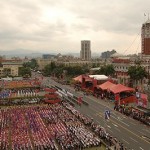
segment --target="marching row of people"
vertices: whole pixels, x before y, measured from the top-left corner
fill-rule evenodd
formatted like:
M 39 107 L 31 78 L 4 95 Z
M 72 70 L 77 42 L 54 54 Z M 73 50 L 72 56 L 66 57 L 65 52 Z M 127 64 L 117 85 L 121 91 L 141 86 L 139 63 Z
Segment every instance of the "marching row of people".
M 2 109 L 0 112 L 0 132 L 1 130 L 0 138 L 1 144 L 0 142 L 0 147 L 2 150 L 10 147 L 9 139 L 9 135 L 11 135 L 11 146 L 13 150 L 22 149 L 42 149 L 57 150 L 58 146 L 56 145 L 55 140 L 57 141 L 60 146 L 62 150 L 81 149 L 96 146 L 100 146 L 102 142 L 101 140 L 105 141 L 110 147 L 114 146 L 116 150 L 124 150 L 126 149 L 121 142 L 120 142 L 114 137 L 107 133 L 105 129 L 99 125 L 95 123 L 92 118 L 89 118 L 83 115 L 72 106 L 65 101 L 60 104 L 49 105 L 35 106 L 28 106 L 24 107 L 18 106 L 6 109 Z M 93 132 L 88 129 L 90 128 Z
M 55 131 L 53 135 L 61 146 L 61 148 L 65 150 L 65 149 L 69 150 L 70 149 L 76 149 L 90 147 L 95 146 L 99 146 L 101 143 L 100 139 L 94 134 L 86 128 L 84 124 L 73 114 L 63 106 L 59 104 L 54 104 L 56 105 L 50 105 L 49 107 L 49 117 L 45 115 L 45 119 L 48 120 L 48 126 L 49 130 L 51 130 Z M 51 108 L 52 111 L 50 111 Z
M 112 136 L 108 133 L 106 132 L 105 128 L 104 128 L 99 125 L 95 123 L 94 122 L 92 118 L 91 119 L 87 117 L 86 117 L 83 115 L 72 106 L 65 102 L 63 102 L 63 106 L 67 108 L 69 110 L 80 120 L 86 125 L 88 125 L 96 135 L 98 135 L 100 139 L 104 140 L 104 142 L 108 144 L 110 148 L 111 147 L 113 146 L 115 150 L 125 150 L 128 148 L 124 147 L 123 143 L 122 143 L 116 139 L 116 138 Z
M 67 150 L 83 148 L 95 146 L 99 146 L 101 144 L 101 140 L 97 136 L 87 129 L 83 123 L 72 113 L 61 104 L 53 104 L 55 105 L 41 106 L 28 106 L 24 107 L 18 106 L 6 109 L 2 109 L 0 112 L 0 128 L 1 132 L 0 137 L 0 149 L 6 149 L 11 146 L 13 150 L 25 149 L 37 149 L 37 150 L 41 149 L 54 150 L 58 149 L 57 144 L 56 146 L 55 139 L 59 143 L 62 149 Z M 11 144 L 9 143 L 11 140 Z M 10 140 L 9 138 L 10 135 Z
M 114 108 L 114 110 L 121 112 L 121 113 L 126 115 L 132 117 L 132 118 L 142 122 L 143 123 L 150 126 L 150 111 L 148 115 L 148 113 L 145 113 L 139 110 L 134 109 L 136 108 L 131 107 L 127 107 L 124 105 L 115 105 Z

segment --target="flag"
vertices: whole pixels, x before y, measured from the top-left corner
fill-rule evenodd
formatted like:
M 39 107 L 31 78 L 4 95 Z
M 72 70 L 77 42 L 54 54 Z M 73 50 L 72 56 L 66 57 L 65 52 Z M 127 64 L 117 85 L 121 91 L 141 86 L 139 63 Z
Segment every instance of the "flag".
M 105 110 L 105 119 L 108 120 L 110 119 L 110 110 Z
M 115 95 L 115 99 L 117 102 L 120 98 L 120 95 L 118 94 Z
M 9 92 L 9 98 L 11 98 L 12 94 L 11 89 Z
M 81 105 L 83 97 L 79 96 L 81 97 L 78 97 L 78 104 L 80 104 Z

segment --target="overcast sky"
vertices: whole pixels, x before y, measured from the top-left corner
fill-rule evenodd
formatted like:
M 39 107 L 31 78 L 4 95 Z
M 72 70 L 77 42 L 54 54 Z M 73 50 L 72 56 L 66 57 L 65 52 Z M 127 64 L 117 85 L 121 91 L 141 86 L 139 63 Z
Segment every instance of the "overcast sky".
M 91 40 L 91 48 L 92 52 L 100 53 L 106 50 L 110 50 L 115 49 L 120 53 L 124 54 L 140 52 L 141 48 L 140 38 L 140 34 L 141 26 L 147 16 L 144 18 L 144 13 L 150 12 L 150 0 L 0 0 L 0 50 L 25 49 L 42 52 L 58 52 L 62 53 L 67 52 L 73 52 L 80 53 L 80 40 Z M 135 40 L 134 44 L 130 47 L 131 43 Z

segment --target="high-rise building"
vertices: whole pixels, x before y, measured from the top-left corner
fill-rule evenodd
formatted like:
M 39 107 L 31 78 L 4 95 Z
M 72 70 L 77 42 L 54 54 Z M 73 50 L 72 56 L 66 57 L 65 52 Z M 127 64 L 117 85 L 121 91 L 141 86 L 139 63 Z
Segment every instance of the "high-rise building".
M 90 60 L 91 58 L 91 42 L 88 40 L 83 40 L 82 42 L 81 40 L 81 45 L 80 58 L 83 60 Z
M 141 44 L 142 48 L 141 46 L 142 54 L 143 55 L 150 55 L 150 20 L 148 16 L 148 20 L 142 25 L 141 32 L 141 38 L 142 42 L 141 40 Z

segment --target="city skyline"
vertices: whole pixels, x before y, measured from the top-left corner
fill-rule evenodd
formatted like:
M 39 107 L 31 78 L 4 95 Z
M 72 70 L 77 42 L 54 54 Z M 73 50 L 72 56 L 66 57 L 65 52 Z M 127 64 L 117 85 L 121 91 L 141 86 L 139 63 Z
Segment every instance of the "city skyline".
M 0 37 L 0 50 L 6 51 L 16 49 L 26 49 L 31 50 L 35 52 L 60 53 L 65 53 L 69 51 L 80 53 L 80 40 L 91 40 L 91 51 L 95 53 L 100 53 L 104 51 L 109 50 L 116 49 L 118 53 L 126 54 L 141 53 L 141 30 L 142 24 L 146 21 L 149 10 L 148 8 L 150 4 L 149 0 L 139 1 L 141 0 L 125 1 L 114 0 L 112 4 L 108 1 L 95 0 L 94 2 L 91 0 L 83 0 L 81 5 L 79 0 L 75 1 L 70 0 L 64 1 L 58 0 L 54 1 L 50 0 L 32 0 L 34 1 L 26 0 L 21 1 L 17 0 L 10 0 L 6 1 L 1 1 L 0 3 L 1 7 L 0 11 L 1 21 L 0 28 L 1 26 Z M 131 46 L 131 44 L 136 37 L 135 43 Z

